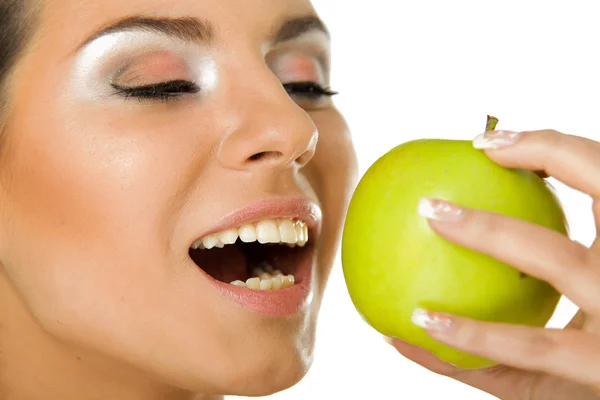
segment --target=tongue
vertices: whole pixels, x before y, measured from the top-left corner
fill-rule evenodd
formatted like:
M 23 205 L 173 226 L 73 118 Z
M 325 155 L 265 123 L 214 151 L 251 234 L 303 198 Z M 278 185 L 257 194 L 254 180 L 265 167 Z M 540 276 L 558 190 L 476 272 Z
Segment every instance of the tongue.
M 247 277 L 247 263 L 246 258 L 240 249 L 234 245 L 228 245 L 221 249 L 202 250 L 194 252 L 193 257 L 194 261 L 207 273 L 214 278 L 223 282 L 229 283 L 237 280 L 246 281 Z

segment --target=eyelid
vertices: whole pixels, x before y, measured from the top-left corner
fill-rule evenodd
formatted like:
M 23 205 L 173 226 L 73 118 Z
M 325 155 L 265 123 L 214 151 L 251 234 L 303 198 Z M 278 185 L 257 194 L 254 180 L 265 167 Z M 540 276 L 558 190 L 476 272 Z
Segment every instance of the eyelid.
M 269 59 L 292 53 L 305 55 L 305 56 L 313 58 L 320 64 L 324 71 L 329 71 L 330 67 L 331 53 L 331 41 L 319 31 L 312 31 L 301 36 L 293 40 L 279 44 L 274 47 L 265 50 L 265 57 Z
M 219 70 L 210 52 L 205 48 L 194 45 L 181 43 L 145 32 L 115 32 L 92 42 L 75 54 L 68 90 L 74 98 L 84 101 L 97 101 L 113 94 L 115 90 L 110 83 L 117 83 L 121 86 L 143 83 L 152 83 L 173 78 L 188 79 L 197 82 L 204 92 L 213 90 L 217 85 L 220 77 Z M 121 74 L 134 64 L 136 60 L 144 59 L 144 55 L 163 51 L 167 52 L 176 59 L 180 59 L 188 72 L 177 74 L 173 73 L 161 74 L 160 69 L 155 73 L 140 79 L 123 79 Z M 178 72 L 183 70 L 175 68 Z
M 181 88 L 187 90 L 195 89 L 197 86 L 195 82 L 184 80 L 180 80 L 176 80 L 160 81 L 160 82 L 148 84 L 127 86 L 121 85 L 115 83 L 111 84 L 114 88 L 121 90 L 133 90 L 157 88 L 170 89 L 177 88 Z
M 273 72 L 282 82 L 305 81 L 311 81 L 326 85 L 329 79 L 329 73 L 324 66 L 315 55 L 303 51 L 293 50 L 291 51 L 272 55 L 268 60 L 269 65 Z
M 166 82 L 190 77 L 191 73 L 189 64 L 177 56 L 166 52 L 160 52 L 156 53 L 152 53 L 140 56 L 129 61 L 113 78 L 113 82 L 120 82 L 121 85 L 134 86 L 140 86 L 155 83 L 159 81 Z

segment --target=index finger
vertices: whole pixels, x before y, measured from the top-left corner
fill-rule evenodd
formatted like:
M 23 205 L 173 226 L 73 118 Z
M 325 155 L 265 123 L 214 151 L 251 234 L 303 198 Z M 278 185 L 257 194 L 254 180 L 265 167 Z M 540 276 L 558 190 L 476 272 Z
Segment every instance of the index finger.
M 504 131 L 490 131 L 478 136 L 473 142 L 474 147 L 485 151 L 492 160 L 505 167 L 541 171 L 561 181 L 572 188 L 591 195 L 596 198 L 600 198 L 600 184 L 597 177 L 600 176 L 600 143 L 582 137 L 566 134 L 553 130 L 539 130 L 537 131 L 518 132 Z

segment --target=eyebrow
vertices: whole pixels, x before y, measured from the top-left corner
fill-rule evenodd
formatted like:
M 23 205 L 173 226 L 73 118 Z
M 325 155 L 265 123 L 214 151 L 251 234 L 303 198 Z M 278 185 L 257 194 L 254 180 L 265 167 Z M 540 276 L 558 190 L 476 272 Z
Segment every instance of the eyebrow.
M 319 31 L 324 34 L 329 40 L 330 35 L 328 30 L 322 20 L 312 14 L 307 16 L 297 17 L 290 18 L 284 21 L 280 26 L 273 37 L 273 41 L 275 44 L 292 40 L 301 36 L 306 33 L 313 31 Z
M 208 44 L 214 40 L 216 29 L 210 22 L 191 17 L 173 18 L 133 16 L 122 19 L 99 30 L 84 41 L 80 48 L 101 37 L 112 33 L 125 31 L 140 30 L 164 35 L 188 42 L 203 44 Z M 313 15 L 293 17 L 286 20 L 279 26 L 272 38 L 273 45 L 292 40 L 312 31 L 319 31 L 330 37 L 329 32 L 322 20 Z
M 83 43 L 80 48 L 91 42 L 101 37 L 117 32 L 130 31 L 134 30 L 166 35 L 172 37 L 189 42 L 204 43 L 208 43 L 212 41 L 214 36 L 214 27 L 209 22 L 190 17 L 178 18 L 158 18 L 138 16 L 132 16 L 118 21 L 103 28 L 96 32 Z

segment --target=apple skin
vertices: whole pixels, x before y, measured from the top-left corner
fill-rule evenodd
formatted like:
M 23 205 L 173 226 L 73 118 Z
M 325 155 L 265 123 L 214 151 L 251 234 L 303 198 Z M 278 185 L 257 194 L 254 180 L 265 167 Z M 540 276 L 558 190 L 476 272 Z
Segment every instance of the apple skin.
M 424 139 L 405 143 L 391 150 L 372 165 L 360 181 L 351 200 L 342 236 L 342 262 L 345 281 L 354 306 L 366 322 L 383 335 L 397 338 L 430 351 L 440 359 L 461 368 L 474 369 L 494 366 L 495 362 L 459 351 L 434 340 L 422 329 L 411 323 L 411 315 L 416 308 L 445 312 L 480 320 L 545 327 L 555 310 L 561 295 L 546 282 L 526 276 L 516 269 L 488 256 L 449 242 L 434 232 L 426 218 L 417 215 L 417 204 L 423 196 L 449 201 L 461 206 L 489 211 L 529 221 L 568 235 L 568 227 L 564 212 L 550 185 L 531 171 L 503 168 L 489 159 L 482 151 L 474 149 L 471 141 L 431 139 Z

